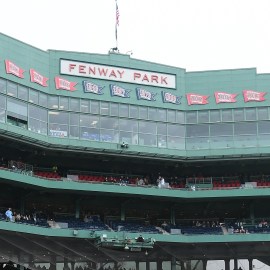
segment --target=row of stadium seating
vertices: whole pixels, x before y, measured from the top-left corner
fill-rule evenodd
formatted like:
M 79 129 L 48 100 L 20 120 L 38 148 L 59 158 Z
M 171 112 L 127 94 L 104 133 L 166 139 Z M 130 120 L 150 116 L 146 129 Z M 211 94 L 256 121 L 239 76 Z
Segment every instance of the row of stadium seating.
M 34 174 L 36 176 L 44 178 L 57 179 L 55 180 L 59 179 L 60 181 L 61 177 L 57 172 L 43 171 L 35 171 Z
M 145 225 L 140 223 L 134 222 L 116 221 L 111 221 L 110 223 L 110 227 L 115 231 L 122 231 L 136 233 L 142 233 L 157 234 L 162 233 L 161 231 L 154 226 L 152 225 Z

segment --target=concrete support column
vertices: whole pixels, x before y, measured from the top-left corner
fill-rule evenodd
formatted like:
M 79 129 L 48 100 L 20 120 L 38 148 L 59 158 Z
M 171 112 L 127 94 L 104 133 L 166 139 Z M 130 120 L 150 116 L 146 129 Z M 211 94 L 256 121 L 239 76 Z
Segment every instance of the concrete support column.
M 135 262 L 136 266 L 136 270 L 140 270 L 139 267 L 139 261 L 137 261 Z
M 248 259 L 249 265 L 249 270 L 253 270 L 253 259 Z
M 20 213 L 21 215 L 25 213 L 25 198 L 23 197 L 21 197 L 20 202 Z
M 150 270 L 150 262 L 148 261 L 146 261 L 146 270 Z
M 171 208 L 171 212 L 170 210 L 171 214 L 171 218 L 170 216 L 171 222 L 170 220 L 171 224 L 175 224 L 175 210 L 172 206 Z
M 70 262 L 71 266 L 71 270 L 75 270 L 75 262 Z
M 157 270 L 162 270 L 162 260 L 157 260 Z
M 255 219 L 254 208 L 254 204 L 253 200 L 250 204 L 250 217 L 252 225 L 255 225 Z
M 238 270 L 236 269 L 238 269 L 238 260 L 236 259 L 234 259 L 234 269 Z
M 123 203 L 121 206 L 121 221 L 125 221 L 125 206 Z
M 29 261 L 28 268 L 31 269 L 35 268 L 34 259 L 33 255 L 30 255 L 29 257 Z
M 225 270 L 230 270 L 230 260 L 226 259 L 225 262 Z
M 207 260 L 202 260 L 203 268 L 203 270 L 207 270 Z
M 56 270 L 57 266 L 56 268 L 56 256 L 52 256 L 51 258 L 51 262 L 50 265 L 49 270 Z
M 68 270 L 69 269 L 68 266 L 68 260 L 65 256 L 64 261 L 64 263 L 63 270 Z
M 80 216 L 80 199 L 77 199 L 75 202 L 75 218 L 77 218 L 77 220 Z
M 171 270 L 176 270 L 176 258 L 174 257 L 172 257 L 171 262 Z
M 181 270 L 186 270 L 185 266 L 184 261 L 181 261 L 180 266 L 181 264 Z
M 190 260 L 186 262 L 186 270 L 191 270 L 191 260 Z

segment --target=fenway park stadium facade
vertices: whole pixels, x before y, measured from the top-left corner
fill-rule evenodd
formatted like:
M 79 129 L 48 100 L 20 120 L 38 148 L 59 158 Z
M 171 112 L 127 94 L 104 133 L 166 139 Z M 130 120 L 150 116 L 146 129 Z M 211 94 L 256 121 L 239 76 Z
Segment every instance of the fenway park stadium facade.
M 192 72 L 180 68 L 139 60 L 113 50 L 104 55 L 53 50 L 43 51 L 0 33 L 0 194 L 0 269 L 28 268 L 33 269 L 146 269 L 171 270 L 212 269 L 209 262 L 222 261 L 220 268 L 217 264 L 215 269 L 254 269 L 255 260 L 269 266 L 270 240 L 270 122 L 270 74 L 257 74 L 256 68 Z M 6 217 L 6 211 L 10 207 L 13 217 Z M 246 260 L 247 266 L 241 265 L 240 260 Z

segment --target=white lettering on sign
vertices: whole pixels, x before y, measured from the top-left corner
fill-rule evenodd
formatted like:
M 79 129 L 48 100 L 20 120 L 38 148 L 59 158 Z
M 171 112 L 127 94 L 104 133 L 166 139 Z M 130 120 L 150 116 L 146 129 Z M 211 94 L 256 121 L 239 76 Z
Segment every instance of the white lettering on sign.
M 163 73 L 146 71 L 130 69 L 119 67 L 94 64 L 60 59 L 60 73 L 67 75 L 92 78 L 103 79 L 113 81 L 132 83 L 154 86 L 165 88 L 176 88 L 176 74 L 165 74 Z

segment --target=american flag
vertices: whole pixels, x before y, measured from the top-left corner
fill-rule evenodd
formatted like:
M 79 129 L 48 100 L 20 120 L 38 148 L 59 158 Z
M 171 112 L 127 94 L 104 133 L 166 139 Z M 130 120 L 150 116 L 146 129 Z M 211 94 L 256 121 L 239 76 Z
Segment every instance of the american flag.
M 117 0 L 116 1 L 116 25 L 119 26 L 119 17 L 120 15 L 118 7 Z

